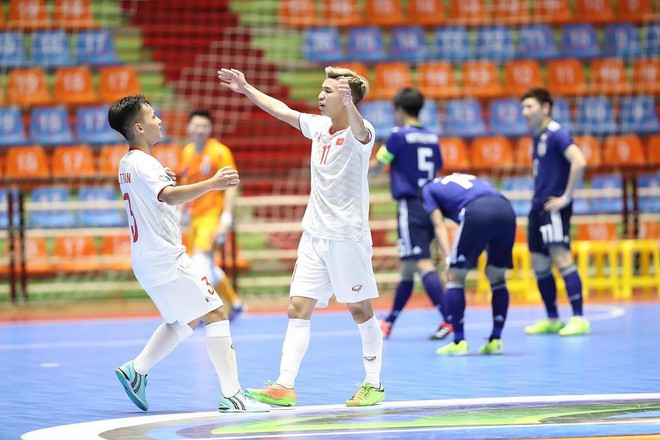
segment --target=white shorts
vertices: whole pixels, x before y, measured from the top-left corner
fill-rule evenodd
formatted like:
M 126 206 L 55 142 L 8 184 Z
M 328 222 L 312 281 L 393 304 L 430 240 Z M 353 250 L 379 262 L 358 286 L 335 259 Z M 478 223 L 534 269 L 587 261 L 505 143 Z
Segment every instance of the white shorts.
M 297 254 L 297 261 L 293 271 L 289 297 L 296 296 L 311 298 L 318 300 L 317 307 L 325 307 L 333 293 L 339 303 L 354 303 L 378 297 L 378 292 L 372 264 L 372 245 L 368 238 L 364 238 L 361 242 L 320 239 L 311 237 L 307 232 L 303 232 Z
M 210 281 L 210 277 L 199 273 L 192 264 L 192 260 L 187 254 L 183 254 L 176 260 L 176 271 L 177 275 L 175 279 L 164 284 L 150 287 L 145 289 L 159 311 L 164 321 L 168 323 L 177 322 L 181 325 L 185 325 L 224 305 Z

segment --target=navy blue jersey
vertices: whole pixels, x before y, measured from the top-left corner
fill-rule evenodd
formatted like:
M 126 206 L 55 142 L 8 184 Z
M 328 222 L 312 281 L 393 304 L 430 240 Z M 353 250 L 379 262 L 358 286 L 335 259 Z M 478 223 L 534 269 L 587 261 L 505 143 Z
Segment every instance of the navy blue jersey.
M 460 223 L 459 215 L 462 209 L 470 202 L 477 198 L 484 196 L 498 196 L 503 197 L 501 193 L 486 181 L 469 174 L 455 173 L 444 177 L 435 179 L 424 187 L 422 191 L 422 195 L 425 209 L 428 214 L 432 213 L 436 209 L 440 209 L 444 217 L 449 218 L 457 223 Z
M 531 206 L 539 208 L 551 197 L 558 197 L 564 194 L 570 171 L 570 163 L 564 155 L 567 148 L 574 143 L 570 133 L 556 121 L 550 121 L 545 129 L 537 136 L 533 137 L 533 160 L 534 194 Z
M 405 198 L 418 198 L 420 188 L 435 177 L 442 167 L 442 161 L 437 134 L 430 131 L 419 125 L 408 125 L 403 127 L 393 129 L 385 144 L 385 148 L 389 154 L 378 154 L 377 158 L 381 163 L 390 164 L 391 191 L 393 199 L 398 200 Z

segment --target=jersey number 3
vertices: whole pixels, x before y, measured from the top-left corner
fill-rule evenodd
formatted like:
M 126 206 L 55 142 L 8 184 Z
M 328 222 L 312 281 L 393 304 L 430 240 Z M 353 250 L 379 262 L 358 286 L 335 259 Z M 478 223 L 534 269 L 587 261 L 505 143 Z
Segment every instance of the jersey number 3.
M 132 238 L 132 242 L 134 243 L 138 241 L 138 228 L 135 215 L 132 210 L 129 193 L 123 193 L 123 200 L 127 202 L 128 212 L 131 219 L 130 229 Z

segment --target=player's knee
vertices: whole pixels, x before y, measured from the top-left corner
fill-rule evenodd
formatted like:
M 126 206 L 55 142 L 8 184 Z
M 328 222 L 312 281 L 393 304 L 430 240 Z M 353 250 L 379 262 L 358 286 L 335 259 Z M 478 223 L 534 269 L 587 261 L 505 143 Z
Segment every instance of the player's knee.
M 464 284 L 468 271 L 464 269 L 450 268 L 447 272 L 447 281 L 458 284 Z
M 227 311 L 224 305 L 206 314 L 200 318 L 203 322 L 205 326 L 206 325 L 216 322 L 226 320 L 228 319 Z M 199 321 L 196 320 L 192 322 Z
M 288 307 L 288 312 L 287 314 L 289 319 L 310 319 L 314 307 L 317 302 L 308 298 L 298 297 L 291 297 Z
M 486 266 L 486 275 L 491 285 L 503 283 L 505 280 L 505 276 L 506 268 L 502 268 L 493 266 Z

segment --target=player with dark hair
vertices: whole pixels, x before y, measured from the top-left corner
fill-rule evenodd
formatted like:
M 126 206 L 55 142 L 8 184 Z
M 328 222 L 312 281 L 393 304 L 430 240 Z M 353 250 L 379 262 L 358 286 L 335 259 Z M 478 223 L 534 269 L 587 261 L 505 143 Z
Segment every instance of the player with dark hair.
M 547 318 L 525 328 L 526 334 L 540 334 L 557 333 L 563 336 L 581 335 L 588 334 L 590 330 L 590 322 L 583 317 L 583 306 L 582 283 L 570 250 L 570 221 L 572 214 L 572 206 L 573 194 L 582 178 L 586 164 L 585 157 L 567 130 L 551 118 L 553 101 L 549 92 L 542 88 L 533 88 L 521 97 L 522 111 L 533 133 L 533 158 L 534 192 L 528 226 L 528 243 L 537 282 L 546 310 Z M 574 316 L 565 325 L 558 317 L 556 284 L 551 270 L 551 263 L 558 268 L 564 281 Z
M 477 266 L 477 261 L 483 250 L 487 251 L 486 275 L 490 283 L 492 292 L 492 305 L 493 329 L 487 343 L 479 349 L 482 354 L 502 354 L 503 348 L 501 337 L 507 314 L 509 302 L 509 292 L 506 285 L 505 274 L 506 270 L 513 267 L 512 250 L 515 239 L 516 217 L 511 204 L 504 196 L 487 182 L 467 174 L 456 173 L 436 179 L 423 188 L 422 197 L 426 211 L 431 217 L 434 226 L 439 256 L 446 261 L 447 290 L 446 295 L 447 313 L 454 330 L 454 341 L 438 349 L 436 354 L 454 356 L 468 354 L 468 345 L 464 338 L 465 280 L 468 271 Z M 445 218 L 449 218 L 459 225 L 453 245 L 450 246 L 447 230 L 445 224 Z
M 397 201 L 398 221 L 398 252 L 401 265 L 399 282 L 396 289 L 392 308 L 389 314 L 380 324 L 384 337 L 389 337 L 396 319 L 405 306 L 413 291 L 415 273 L 419 274 L 426 291 L 434 306 L 439 310 L 442 321 L 437 330 L 431 335 L 431 339 L 443 339 L 452 333 L 452 327 L 445 320 L 442 285 L 431 257 L 430 245 L 434 235 L 432 225 L 419 197 L 420 188 L 435 177 L 442 167 L 442 159 L 437 134 L 425 128 L 419 120 L 419 115 L 424 103 L 424 98 L 421 92 L 415 88 L 406 87 L 397 92 L 393 99 L 394 112 L 397 125 L 392 131 L 385 143 L 378 151 L 371 163 L 371 173 L 377 173 L 388 164 L 390 168 L 390 184 L 392 197 Z

